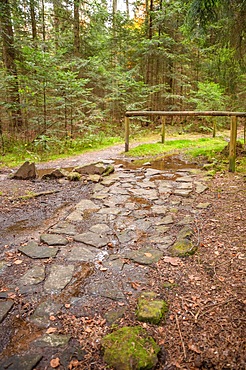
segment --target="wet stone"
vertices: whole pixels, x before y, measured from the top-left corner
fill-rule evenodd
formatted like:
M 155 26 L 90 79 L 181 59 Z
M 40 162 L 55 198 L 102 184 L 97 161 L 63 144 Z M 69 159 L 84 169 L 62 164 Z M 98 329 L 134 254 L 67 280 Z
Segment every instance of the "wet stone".
M 53 247 L 41 246 L 37 243 L 33 241 L 31 241 L 24 245 L 18 248 L 18 250 L 29 257 L 33 258 L 34 259 L 39 259 L 55 257 L 58 251 L 58 247 Z
M 40 327 L 48 327 L 51 323 L 50 319 L 49 319 L 51 315 L 56 315 L 62 306 L 62 304 L 59 304 L 49 301 L 45 302 L 42 302 L 36 309 L 33 314 L 29 317 L 29 321 Z
M 68 240 L 67 239 L 60 235 L 52 234 L 44 234 L 40 235 L 40 241 L 51 246 L 55 246 L 57 245 L 64 246 L 68 244 Z
M 109 238 L 105 236 L 101 236 L 93 232 L 89 231 L 90 232 L 87 232 L 80 234 L 74 236 L 74 240 L 78 242 L 81 242 L 85 244 L 91 245 L 97 248 L 100 248 L 104 246 L 109 242 Z
M 105 280 L 101 279 L 100 281 L 95 281 L 90 283 L 86 286 L 86 290 L 88 294 L 99 296 L 111 299 L 116 301 L 125 299 L 124 293 L 122 292 L 121 287 L 117 284 L 119 283 L 118 278 L 116 282 L 109 280 Z
M 47 292 L 52 293 L 57 293 L 64 289 L 66 285 L 70 282 L 73 276 L 74 270 L 74 266 L 72 265 L 62 266 L 64 265 L 53 265 L 52 267 L 51 265 L 51 270 L 49 275 L 45 282 L 44 286 L 44 290 Z
M 10 311 L 14 304 L 14 301 L 10 299 L 9 300 L 1 301 L 0 302 L 0 323 L 4 320 L 8 313 Z
M 76 229 L 74 225 L 68 222 L 64 221 L 62 221 L 57 224 L 50 229 L 48 230 L 51 232 L 57 234 L 75 235 L 76 233 Z
M 43 266 L 35 266 L 27 271 L 20 279 L 19 282 L 20 284 L 25 286 L 28 285 L 34 285 L 38 284 L 44 280 L 45 278 L 45 267 Z
M 45 334 L 43 335 L 43 336 L 39 338 L 35 341 L 35 345 L 38 347 L 48 347 L 46 346 L 53 347 L 58 347 L 67 345 L 71 337 L 68 335 L 47 334 Z
M 162 258 L 163 254 L 160 250 L 148 247 L 146 247 L 138 250 L 134 250 L 130 251 L 125 254 L 125 257 L 132 260 L 137 263 L 145 265 L 149 265 L 157 262 Z
M 34 369 L 37 364 L 39 363 L 43 356 L 39 354 L 26 354 L 22 356 L 15 355 L 0 363 L 0 369 L 17 370 L 30 370 Z
M 86 245 L 81 245 L 83 246 L 74 246 L 70 252 L 68 252 L 66 257 L 68 261 L 73 261 L 90 262 L 94 261 L 97 256 L 100 252 L 100 249 L 98 249 L 94 247 Z

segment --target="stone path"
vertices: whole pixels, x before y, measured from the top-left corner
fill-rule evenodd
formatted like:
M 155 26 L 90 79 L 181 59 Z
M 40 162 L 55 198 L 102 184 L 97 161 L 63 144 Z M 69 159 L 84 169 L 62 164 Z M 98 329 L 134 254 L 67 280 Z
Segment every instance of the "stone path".
M 67 348 L 71 336 L 52 333 L 46 334 L 47 328 L 54 326 L 53 318 L 60 312 L 70 312 L 76 315 L 93 315 L 100 302 L 106 306 L 112 301 L 123 302 L 127 307 L 128 297 L 138 297 L 142 288 L 147 284 L 149 268 L 164 256 L 173 254 L 173 247 L 179 235 L 189 242 L 188 248 L 192 247 L 190 238 L 193 231 L 195 219 L 210 205 L 196 202 L 197 196 L 208 188 L 206 184 L 194 170 L 190 169 L 166 172 L 144 167 L 133 170 L 124 169 L 121 165 L 116 165 L 114 173 L 94 185 L 90 200 L 85 199 L 74 205 L 74 209 L 67 217 L 51 227 L 46 233 L 41 235 L 39 240 L 31 240 L 24 245 L 17 246 L 20 253 L 10 283 L 0 295 L 0 321 L 2 326 L 1 335 L 6 338 L 3 342 L 6 347 L 0 361 L 0 369 L 23 370 L 34 369 L 42 369 L 42 358 L 49 357 L 58 348 Z M 30 329 L 21 336 L 13 326 L 13 315 L 23 321 L 23 325 Z M 23 305 L 28 307 L 30 315 L 19 314 L 20 307 L 16 307 L 15 298 L 17 294 L 23 295 Z M 0 260 L 0 275 L 6 276 L 11 264 Z M 15 336 L 17 341 L 28 342 L 28 349 L 20 343 L 19 348 L 14 346 Z M 108 323 L 112 323 L 110 317 L 106 315 Z M 68 362 L 62 365 L 67 369 Z M 121 315 L 125 312 L 121 309 Z

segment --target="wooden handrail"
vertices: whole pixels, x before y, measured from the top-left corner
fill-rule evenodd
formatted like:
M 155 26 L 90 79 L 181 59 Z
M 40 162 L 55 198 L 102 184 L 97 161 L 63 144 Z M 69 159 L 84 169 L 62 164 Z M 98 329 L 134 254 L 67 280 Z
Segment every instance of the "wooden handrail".
M 238 112 L 218 111 L 126 111 L 125 115 L 126 117 L 141 116 L 225 116 L 229 117 L 233 116 L 242 117 L 246 117 L 246 112 Z
M 162 125 L 162 135 L 161 133 L 162 143 L 166 142 L 165 141 L 165 122 L 167 116 L 189 116 L 193 117 L 198 116 L 214 116 L 212 117 L 220 116 L 231 117 L 230 145 L 229 148 L 229 172 L 235 172 L 236 152 L 237 130 L 237 121 L 238 117 L 246 117 L 246 112 L 239 112 L 217 111 L 126 111 L 125 116 L 125 152 L 129 151 L 129 140 L 130 132 L 129 121 L 129 117 L 144 116 L 158 116 L 163 118 L 161 119 Z M 243 129 L 245 130 L 245 125 Z M 245 131 L 244 135 L 245 138 Z

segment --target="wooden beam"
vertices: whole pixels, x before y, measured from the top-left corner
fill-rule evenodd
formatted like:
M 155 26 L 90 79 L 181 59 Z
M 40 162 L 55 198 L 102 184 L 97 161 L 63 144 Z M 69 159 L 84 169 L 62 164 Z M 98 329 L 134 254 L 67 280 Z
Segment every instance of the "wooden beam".
M 237 132 L 237 118 L 236 116 L 232 116 L 231 119 L 231 129 L 230 134 L 229 153 L 229 172 L 235 172 L 236 153 Z
M 125 119 L 125 152 L 128 152 L 129 150 L 129 131 L 130 133 L 129 126 L 129 117 L 126 116 Z

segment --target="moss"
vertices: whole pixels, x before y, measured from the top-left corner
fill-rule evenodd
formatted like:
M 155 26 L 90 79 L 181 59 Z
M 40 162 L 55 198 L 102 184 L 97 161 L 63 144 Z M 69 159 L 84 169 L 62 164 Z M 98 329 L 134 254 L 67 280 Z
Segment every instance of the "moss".
M 82 177 L 80 173 L 76 172 L 71 172 L 67 175 L 67 179 L 70 181 L 80 181 L 81 177 Z
M 104 361 L 110 366 L 118 370 L 144 370 L 151 369 L 157 364 L 157 355 L 160 350 L 159 346 L 155 342 L 142 327 L 138 326 L 134 327 L 124 327 L 104 337 L 101 342 L 104 352 Z
M 185 257 L 192 255 L 196 252 L 197 248 L 197 247 L 193 245 L 192 241 L 191 241 L 188 239 L 178 239 L 170 249 L 172 256 Z
M 141 295 L 138 300 L 138 305 L 136 314 L 139 321 L 150 322 L 148 323 L 158 324 L 161 320 L 162 319 L 164 314 L 168 311 L 168 304 L 163 300 L 155 299 L 157 295 L 153 292 L 146 292 Z

